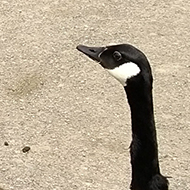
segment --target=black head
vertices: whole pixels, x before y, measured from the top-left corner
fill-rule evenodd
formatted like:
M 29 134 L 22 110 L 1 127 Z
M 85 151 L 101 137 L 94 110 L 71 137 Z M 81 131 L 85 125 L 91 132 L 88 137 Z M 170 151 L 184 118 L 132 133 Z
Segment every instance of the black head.
M 133 46 L 128 44 L 119 44 L 121 45 L 117 45 L 102 47 L 89 47 L 81 45 L 77 46 L 77 49 L 92 59 L 100 63 L 101 66 L 105 69 L 118 80 L 125 86 L 127 85 L 128 81 L 133 80 L 139 78 L 140 75 L 142 77 L 141 78 L 150 82 L 152 77 L 151 73 L 151 69 L 148 61 L 145 55 L 139 50 Z

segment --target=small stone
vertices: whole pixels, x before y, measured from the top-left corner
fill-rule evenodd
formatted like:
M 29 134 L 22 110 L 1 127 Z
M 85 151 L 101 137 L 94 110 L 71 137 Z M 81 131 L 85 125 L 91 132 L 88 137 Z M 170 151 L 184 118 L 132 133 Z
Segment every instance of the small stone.
M 25 153 L 27 152 L 31 149 L 30 148 L 29 146 L 25 146 L 22 150 L 24 154 Z
M 9 145 L 8 142 L 4 142 L 4 145 L 7 146 Z

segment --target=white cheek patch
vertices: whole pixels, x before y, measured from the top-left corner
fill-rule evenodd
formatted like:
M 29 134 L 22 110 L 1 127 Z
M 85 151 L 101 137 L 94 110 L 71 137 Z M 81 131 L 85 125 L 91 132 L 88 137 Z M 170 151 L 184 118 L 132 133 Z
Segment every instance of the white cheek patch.
M 114 77 L 124 86 L 128 85 L 127 84 L 126 81 L 132 77 L 138 75 L 140 73 L 140 69 L 136 64 L 132 62 L 127 62 L 129 63 L 125 63 L 121 65 L 120 66 L 113 69 L 105 69 Z

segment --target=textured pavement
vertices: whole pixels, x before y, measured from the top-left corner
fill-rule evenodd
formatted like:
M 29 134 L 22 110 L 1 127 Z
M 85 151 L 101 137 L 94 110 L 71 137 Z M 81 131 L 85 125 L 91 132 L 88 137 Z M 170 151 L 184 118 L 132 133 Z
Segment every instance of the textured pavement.
M 170 176 L 170 190 L 190 190 L 190 184 L 190 134 L 190 102 L 189 98 L 190 86 L 190 0 L 150 0 L 146 1 L 138 0 L 99 0 L 95 1 L 87 0 L 3 0 L 0 4 L 0 130 L 0 187 L 4 190 L 129 190 L 131 175 L 129 149 L 131 138 L 130 113 L 125 94 L 120 84 L 107 73 L 96 63 L 90 60 L 75 49 L 78 44 L 97 46 L 107 45 L 111 43 L 130 43 L 142 50 L 150 60 L 154 76 L 154 104 L 159 150 L 160 165 L 163 175 Z

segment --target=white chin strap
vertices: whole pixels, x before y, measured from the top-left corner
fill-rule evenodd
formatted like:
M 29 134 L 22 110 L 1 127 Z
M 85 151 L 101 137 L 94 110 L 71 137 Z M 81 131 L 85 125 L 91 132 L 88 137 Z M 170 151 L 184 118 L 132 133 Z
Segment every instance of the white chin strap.
M 134 76 L 138 75 L 140 73 L 140 69 L 135 63 L 131 62 L 126 62 L 128 63 L 125 63 L 119 66 L 120 67 L 116 67 L 113 69 L 105 69 L 115 78 L 124 86 L 128 85 L 127 84 L 127 79 L 129 79 Z

